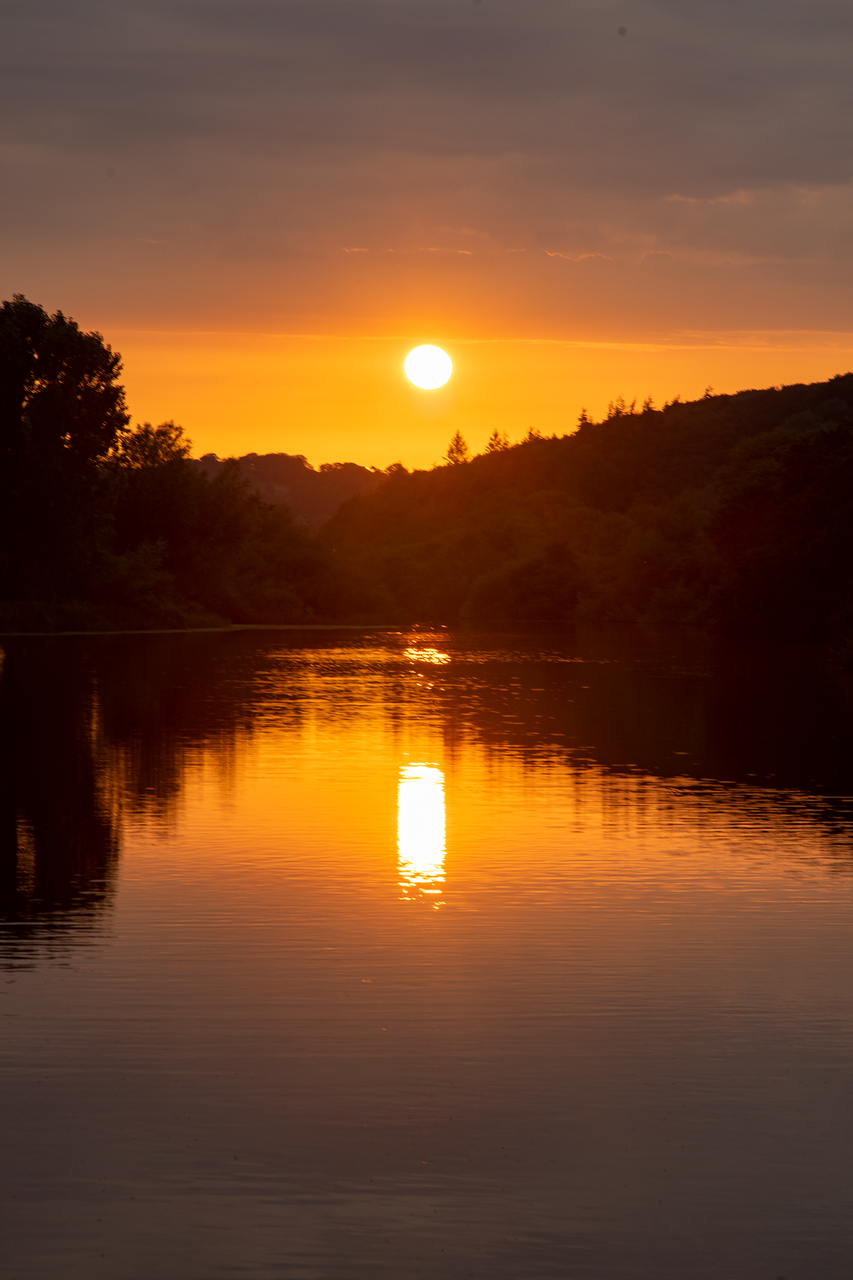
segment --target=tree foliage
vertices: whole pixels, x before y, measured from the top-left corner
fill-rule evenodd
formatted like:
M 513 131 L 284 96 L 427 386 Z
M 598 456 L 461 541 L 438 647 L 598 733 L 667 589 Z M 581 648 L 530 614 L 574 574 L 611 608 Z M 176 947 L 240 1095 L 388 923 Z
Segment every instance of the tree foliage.
M 211 478 L 190 457 L 191 445 L 175 422 L 129 428 L 119 358 L 97 333 L 82 333 L 74 322 L 17 296 L 0 307 L 0 609 L 8 623 L 29 627 L 164 624 L 221 619 L 265 622 L 309 620 L 345 609 L 346 588 L 327 550 L 296 524 L 286 506 L 267 503 L 254 491 L 235 459 L 223 462 Z
M 853 374 L 825 382 L 719 396 L 708 393 L 696 402 L 673 401 L 660 410 L 616 399 L 603 422 L 593 423 L 584 412 L 574 434 L 544 439 L 532 430 L 521 443 L 503 449 L 491 444 L 482 455 L 455 466 L 388 477 L 376 492 L 343 506 L 324 534 L 349 565 L 387 597 L 393 617 L 404 620 L 591 618 L 605 620 L 672 622 L 783 634 L 826 634 L 853 629 Z
M 296 525 L 286 506 L 268 504 L 250 486 L 236 459 L 226 460 L 211 479 L 188 459 L 189 446 L 173 423 L 154 428 L 145 424 L 125 439 L 108 464 L 113 513 L 115 547 L 121 556 L 137 557 L 142 553 L 156 560 L 156 569 L 172 598 L 193 603 L 232 621 L 296 622 L 326 615 L 336 602 L 339 587 L 329 555 L 319 543 Z
M 122 437 L 128 421 L 123 388 L 119 385 L 120 359 L 97 333 L 84 333 L 59 311 L 53 316 L 20 295 L 0 305 L 0 592 L 5 597 L 41 598 L 67 586 L 76 593 L 91 591 L 94 569 L 107 537 L 108 514 L 100 481 L 99 466 Z
M 59 455 L 67 465 L 71 459 L 82 467 L 105 458 L 128 423 L 123 389 L 116 381 L 121 372 L 121 360 L 97 333 L 84 333 L 60 311 L 50 317 L 43 308 L 17 295 L 0 305 L 0 428 L 4 458 L 11 462 L 36 455 L 42 465 L 52 456 Z
M 461 433 L 457 430 L 452 437 L 449 443 L 446 456 L 446 462 L 451 465 L 459 465 L 469 460 L 470 454 L 467 443 Z
M 489 436 L 486 446 L 486 452 L 489 453 L 501 452 L 509 448 L 510 444 L 507 434 L 495 428 Z

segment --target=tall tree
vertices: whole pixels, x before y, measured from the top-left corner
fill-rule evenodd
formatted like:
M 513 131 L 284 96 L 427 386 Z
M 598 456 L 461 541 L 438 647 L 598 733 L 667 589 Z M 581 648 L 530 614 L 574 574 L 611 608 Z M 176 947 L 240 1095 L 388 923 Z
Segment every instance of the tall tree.
M 91 573 L 98 528 L 107 521 L 99 467 L 126 429 L 128 421 L 123 388 L 118 382 L 122 363 L 98 333 L 85 333 L 60 311 L 52 315 L 20 294 L 0 304 L 0 595 L 20 599 L 74 593 Z
M 511 448 L 507 434 L 496 428 L 492 432 L 487 442 L 486 449 L 487 453 L 503 452 Z
M 458 465 L 469 460 L 470 455 L 468 445 L 461 433 L 457 430 L 452 437 L 448 446 L 446 457 L 446 461 L 452 465 Z

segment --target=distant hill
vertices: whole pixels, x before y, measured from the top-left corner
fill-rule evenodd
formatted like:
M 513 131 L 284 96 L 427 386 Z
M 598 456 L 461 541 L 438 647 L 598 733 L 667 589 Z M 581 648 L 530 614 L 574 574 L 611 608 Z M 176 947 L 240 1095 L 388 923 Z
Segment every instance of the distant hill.
M 350 578 L 369 585 L 375 607 L 402 621 L 593 619 L 677 623 L 776 634 L 818 635 L 853 632 L 853 373 L 822 383 L 747 391 L 639 409 L 616 402 L 603 422 L 583 420 L 574 434 L 544 438 L 534 435 L 511 447 L 496 434 L 485 454 L 426 472 L 391 468 L 374 490 L 343 505 L 321 534 Z
M 357 495 L 368 493 L 377 486 L 382 473 L 350 462 L 322 464 L 317 470 L 303 456 L 275 453 L 261 455 L 250 453 L 237 459 L 241 473 L 249 483 L 267 502 L 288 507 L 297 523 L 312 532 L 319 530 L 333 515 L 342 503 Z M 197 461 L 195 465 L 212 480 L 226 464 L 211 452 Z

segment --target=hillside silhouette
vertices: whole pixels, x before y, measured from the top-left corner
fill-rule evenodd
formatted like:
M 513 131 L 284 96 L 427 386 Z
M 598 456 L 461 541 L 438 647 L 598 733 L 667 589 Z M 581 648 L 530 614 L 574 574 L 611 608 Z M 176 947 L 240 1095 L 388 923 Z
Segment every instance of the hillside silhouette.
M 240 472 L 251 488 L 270 504 L 287 506 L 297 524 L 315 533 L 324 525 L 344 502 L 357 495 L 367 493 L 375 489 L 384 473 L 351 462 L 322 464 L 317 470 L 301 455 L 291 455 L 281 452 L 261 455 L 251 453 L 236 458 Z M 197 461 L 197 466 L 210 480 L 220 474 L 227 462 L 213 454 L 205 454 Z
M 600 621 L 642 621 L 788 634 L 823 635 L 848 629 L 851 623 L 851 555 L 853 551 L 853 374 L 844 374 L 823 383 L 706 396 L 698 401 L 637 409 L 617 400 L 602 423 L 583 418 L 574 434 L 543 439 L 534 432 L 514 446 L 495 432 L 485 453 L 468 460 L 456 439 L 446 465 L 427 472 L 392 471 L 373 494 L 346 503 L 322 533 L 352 575 L 371 585 L 388 613 L 402 620 L 553 621 L 578 616 Z
M 0 306 L 0 627 L 8 631 L 156 627 L 241 623 L 561 622 L 570 619 L 677 624 L 780 635 L 849 636 L 853 625 L 853 373 L 819 383 L 739 392 L 656 408 L 615 402 L 602 423 L 582 418 L 573 434 L 545 438 L 533 431 L 514 445 L 495 429 L 484 453 L 473 458 L 460 431 L 450 440 L 444 465 L 411 473 L 399 463 L 382 472 L 345 462 L 313 469 L 301 455 L 276 454 L 194 458 L 179 425 L 131 425 L 121 384 L 121 358 L 96 334 L 17 295 Z

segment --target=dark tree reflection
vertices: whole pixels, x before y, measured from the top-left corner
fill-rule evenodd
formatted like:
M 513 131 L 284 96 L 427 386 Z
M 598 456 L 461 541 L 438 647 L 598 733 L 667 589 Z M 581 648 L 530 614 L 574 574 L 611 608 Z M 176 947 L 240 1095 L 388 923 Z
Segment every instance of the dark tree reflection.
M 79 649 L 58 643 L 11 646 L 5 653 L 0 698 L 0 907 L 6 930 L 15 927 L 14 937 L 25 938 L 38 923 L 62 932 L 75 916 L 77 924 L 91 923 L 109 899 L 118 853 L 117 817 L 105 786 L 105 759 L 98 726 L 94 673 Z
M 188 772 L 202 750 L 212 752 L 225 774 L 239 739 L 250 736 L 265 699 L 272 640 L 246 632 L 230 634 L 21 637 L 6 640 L 0 687 L 0 940 L 13 946 L 40 938 L 59 938 L 95 928 L 109 906 L 124 824 L 135 818 L 170 820 Z M 293 724 L 301 720 L 301 698 L 294 689 L 286 718 Z
M 228 760 L 239 737 L 251 734 L 257 707 L 255 680 L 259 657 L 257 639 L 250 633 L 214 634 L 133 635 L 90 643 L 89 650 L 97 676 L 99 725 L 109 751 L 111 783 L 125 814 L 168 819 L 182 791 L 187 769 L 202 748 L 213 752 L 222 763 Z
M 250 734 L 256 707 L 257 640 L 250 636 L 151 636 L 26 638 L 7 640 L 0 683 L 0 938 L 22 959 L 33 940 L 66 938 L 70 930 L 92 930 L 102 918 L 112 896 L 123 823 L 137 815 L 168 820 L 182 789 L 189 763 L 201 749 L 211 750 L 226 763 L 239 736 Z

